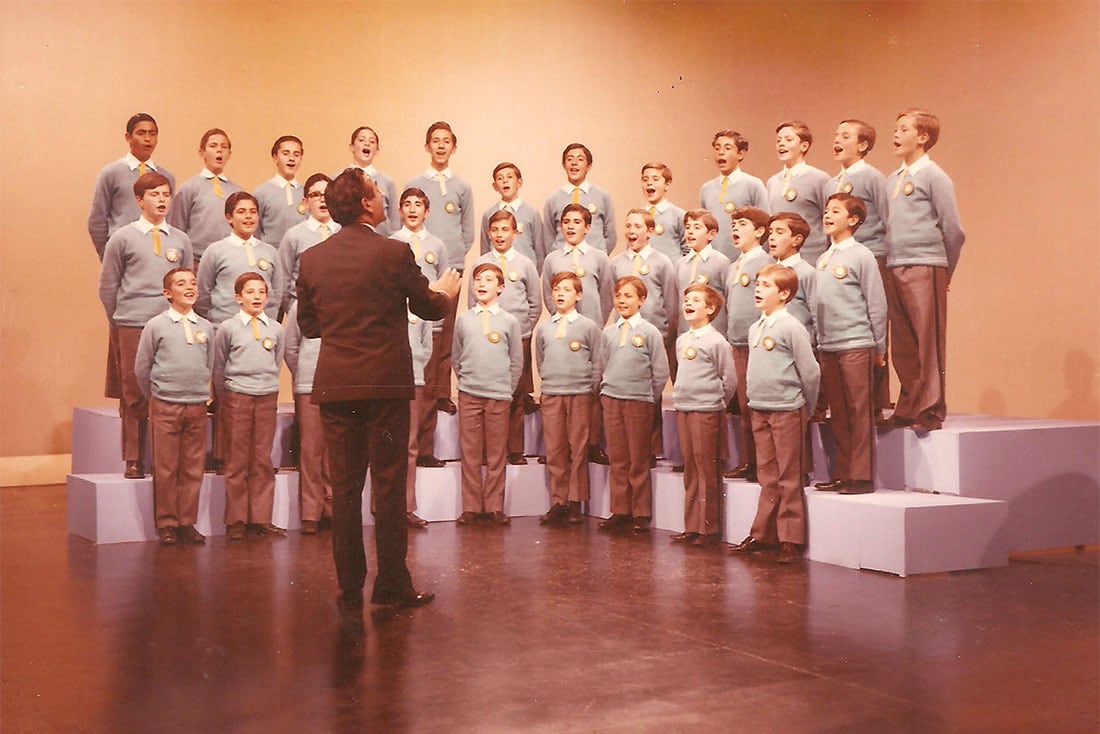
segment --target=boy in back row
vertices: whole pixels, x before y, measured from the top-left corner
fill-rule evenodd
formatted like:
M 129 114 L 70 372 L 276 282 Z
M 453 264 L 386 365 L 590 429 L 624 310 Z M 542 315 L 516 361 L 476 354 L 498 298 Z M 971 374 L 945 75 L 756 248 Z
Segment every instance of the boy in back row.
M 732 247 L 729 216 L 739 207 L 752 206 L 769 211 L 768 194 L 762 181 L 739 168 L 749 148 L 749 141 L 738 132 L 729 129 L 716 132 L 712 140 L 713 160 L 720 175 L 703 184 L 700 191 L 700 207 L 711 212 L 719 226 L 715 247 L 731 260 L 736 254 Z
M 518 196 L 523 183 L 522 175 L 517 165 L 509 162 L 502 162 L 494 168 L 492 176 L 493 189 L 501 196 L 500 201 L 487 209 L 482 216 L 480 253 L 483 255 L 491 251 L 492 247 L 489 234 L 490 218 L 499 211 L 508 211 L 514 215 L 516 222 L 516 236 L 512 245 L 515 249 L 533 262 L 540 273 L 548 250 L 542 220 L 537 210 Z

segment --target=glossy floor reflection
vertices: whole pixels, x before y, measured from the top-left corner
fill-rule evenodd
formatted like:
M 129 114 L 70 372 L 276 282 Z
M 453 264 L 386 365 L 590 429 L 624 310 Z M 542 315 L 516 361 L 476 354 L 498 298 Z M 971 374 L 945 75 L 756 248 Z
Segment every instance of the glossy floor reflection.
M 1006 569 L 900 578 L 807 562 L 796 570 L 730 557 L 720 551 L 669 546 L 667 533 L 653 531 L 647 538 L 609 537 L 587 528 L 546 531 L 532 518 L 517 519 L 510 528 L 462 528 L 440 523 L 413 536 L 409 562 L 419 587 L 439 594 L 433 606 L 415 611 L 367 610 L 361 626 L 340 621 L 334 605 L 335 587 L 328 535 L 227 544 L 222 537 L 196 548 L 141 543 L 99 546 L 65 534 L 64 487 L 0 489 L 0 720 L 4 732 L 441 732 L 736 731 L 787 732 L 1098 731 L 1100 655 L 1100 552 L 1095 548 L 1019 556 Z

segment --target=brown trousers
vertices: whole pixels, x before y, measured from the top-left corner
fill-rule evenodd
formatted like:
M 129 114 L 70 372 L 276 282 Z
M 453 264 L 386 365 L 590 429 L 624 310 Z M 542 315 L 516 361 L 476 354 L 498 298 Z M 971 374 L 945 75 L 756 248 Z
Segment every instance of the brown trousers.
M 118 355 L 121 381 L 121 395 L 119 407 L 121 422 L 122 457 L 124 461 L 138 461 L 143 459 L 143 449 L 149 411 L 149 404 L 138 383 L 134 370 L 135 360 L 142 330 L 141 327 L 116 326 Z
M 523 368 L 520 379 L 510 405 L 509 418 L 509 429 L 507 443 L 507 453 L 524 453 L 525 449 L 524 399 L 532 393 L 533 387 L 531 336 L 522 339 L 523 361 Z
M 709 412 L 678 412 L 678 425 L 681 449 L 685 464 L 684 478 L 685 496 L 685 532 L 707 535 L 719 533 L 721 471 L 718 444 L 723 434 L 720 427 L 724 420 L 725 410 Z
M 155 524 L 157 528 L 195 525 L 197 519 L 205 456 L 207 416 L 205 403 L 190 404 L 172 403 L 152 397 L 150 401 L 150 420 L 152 445 Z
M 642 401 L 617 399 L 601 395 L 608 455 L 610 462 L 610 506 L 612 514 L 624 514 L 636 517 L 652 517 L 652 480 L 649 461 L 652 444 L 652 428 L 654 420 L 654 404 Z
M 890 286 L 887 290 L 893 363 L 900 385 L 900 392 L 894 415 L 915 420 L 930 418 L 942 422 L 946 416 L 945 394 L 947 285 L 947 268 L 928 266 L 904 266 L 889 269 Z
M 426 388 L 422 386 L 415 386 L 415 398 L 410 405 L 410 424 L 408 448 L 408 473 L 406 485 L 406 504 L 407 512 L 413 513 L 417 510 L 416 494 L 415 490 L 416 486 L 417 471 L 416 460 L 419 454 L 419 426 L 421 418 L 420 406 L 425 399 Z M 372 493 L 372 509 L 375 508 Z
M 476 397 L 460 391 L 458 397 L 458 408 L 460 439 L 463 512 L 487 513 L 504 511 L 504 502 L 507 449 L 508 418 L 510 401 Z M 487 468 L 484 479 L 482 473 L 482 456 L 486 458 Z
M 226 500 L 225 525 L 241 522 L 262 524 L 271 522 L 274 501 L 275 473 L 271 458 L 276 424 L 278 392 L 260 396 L 251 396 L 226 389 L 222 391 L 222 408 L 225 412 L 225 422 L 228 428 L 228 451 L 226 459 L 225 476 Z
M 893 286 L 892 282 L 888 284 L 889 271 L 886 267 L 886 257 L 875 257 L 887 297 L 888 307 L 888 324 L 886 345 L 887 351 L 887 364 L 880 367 L 875 364 L 874 369 L 874 390 L 873 397 L 876 414 L 881 411 L 890 408 L 892 403 L 891 398 L 889 360 L 891 352 L 889 318 L 891 309 L 889 305 L 891 301 L 890 291 Z
M 872 395 L 875 348 L 867 348 L 833 352 L 821 352 L 821 385 L 828 398 L 830 407 L 830 425 L 836 441 L 836 456 L 833 475 L 836 479 L 873 480 L 876 438 Z
M 453 340 L 458 299 L 452 299 L 449 310 L 443 319 L 441 331 L 432 331 L 432 353 L 424 368 L 425 390 L 425 399 L 417 402 L 421 407 L 420 426 L 418 440 L 420 455 L 427 456 L 434 455 L 434 435 L 437 423 L 436 400 L 451 398 L 451 380 Z
M 751 537 L 763 543 L 773 544 L 780 542 L 804 544 L 806 540 L 806 515 L 802 476 L 804 441 L 806 420 L 805 410 L 781 411 L 767 411 L 753 410 L 752 421 L 757 449 L 757 473 L 761 488 L 757 512 L 750 530 Z
M 550 480 L 551 504 L 560 504 L 570 501 L 588 501 L 590 497 L 589 467 L 587 453 L 591 406 L 595 397 L 589 393 L 577 395 L 549 395 L 542 393 L 540 406 L 546 455 L 546 465 Z
M 318 521 L 324 516 L 331 516 L 332 487 L 329 478 L 328 462 L 320 406 L 311 402 L 311 394 L 295 394 L 294 399 L 299 441 L 299 487 L 301 519 L 305 521 Z
M 757 465 L 755 443 L 752 422 L 752 409 L 748 407 L 747 386 L 747 370 L 749 355 L 749 347 L 731 346 L 737 381 L 736 394 L 740 412 L 740 422 L 741 450 L 740 463 L 754 466 Z

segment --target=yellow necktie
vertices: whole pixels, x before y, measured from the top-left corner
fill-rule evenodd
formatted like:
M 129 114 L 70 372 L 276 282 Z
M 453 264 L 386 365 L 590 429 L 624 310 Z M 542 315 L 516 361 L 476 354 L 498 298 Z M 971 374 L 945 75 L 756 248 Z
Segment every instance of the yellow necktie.
M 630 329 L 630 323 L 624 320 L 620 327 L 621 331 L 619 343 L 620 347 L 624 346 L 627 342 L 628 336 Z
M 758 322 L 758 328 L 756 338 L 751 345 L 754 347 L 758 346 L 761 340 L 764 328 L 766 324 L 766 316 L 762 316 Z
M 791 169 L 786 167 L 785 177 L 784 175 L 782 194 L 785 198 L 789 190 L 792 177 Z
M 649 210 L 649 213 L 652 218 L 656 219 L 657 215 L 657 210 L 656 206 L 651 206 Z
M 739 257 L 737 261 L 737 265 L 734 282 L 740 284 L 741 275 L 743 274 L 743 268 L 745 259 L 745 255 L 743 252 Z
M 411 239 L 411 245 L 413 252 L 415 260 L 420 261 L 420 251 L 419 247 L 420 241 L 419 235 L 413 232 Z
M 905 178 L 909 175 L 909 171 L 907 166 L 902 168 L 902 170 L 895 188 L 892 194 L 892 199 L 897 199 L 899 194 L 901 191 Z
M 555 333 L 555 338 L 558 339 L 565 338 L 566 334 L 567 322 L 566 317 L 558 315 L 557 320 L 558 324 Z
M 696 279 L 698 270 L 698 266 L 701 256 L 699 252 L 694 252 L 692 259 L 692 267 L 691 272 L 690 283 L 694 283 Z
M 836 250 L 836 246 L 834 242 L 828 249 L 819 263 L 818 268 L 819 270 L 823 270 L 827 267 L 832 255 Z
M 247 255 L 248 261 L 250 267 L 255 267 L 257 263 L 252 246 L 249 240 L 244 242 L 244 247 Z
M 574 247 L 571 252 L 573 268 L 574 273 L 579 274 L 580 268 L 578 252 L 578 248 Z
M 162 253 L 162 244 L 160 236 L 160 231 L 158 227 L 154 227 L 153 231 L 152 229 L 153 234 L 154 254 L 159 257 Z
M 641 257 L 639 252 L 633 252 L 632 255 L 633 264 L 632 273 L 633 275 L 638 276 L 640 272 L 640 265 Z
M 729 178 L 728 176 L 723 176 L 721 188 L 720 193 L 720 203 L 724 203 L 726 197 Z
M 251 319 L 252 332 L 255 339 L 260 341 L 261 335 L 258 325 L 259 321 L 257 316 L 252 316 Z
M 482 309 L 481 313 L 482 331 L 483 335 L 488 335 L 490 332 L 490 324 L 489 317 L 490 315 L 488 309 Z
M 224 198 L 223 193 L 220 182 L 218 176 L 214 176 L 211 180 L 212 180 L 212 188 L 213 192 L 216 196 L 220 198 Z
M 447 194 L 446 178 L 443 172 L 437 172 L 437 179 L 439 184 L 440 194 L 442 196 L 446 196 Z
M 578 205 L 581 191 L 579 187 L 574 187 L 572 192 L 572 196 L 571 203 Z
M 503 208 L 503 210 L 514 214 L 514 210 L 510 204 L 505 204 Z
M 182 321 L 186 343 L 190 345 L 194 344 L 194 339 L 193 334 L 188 320 L 185 316 L 181 321 Z
M 293 185 L 288 181 L 285 185 L 286 203 L 287 206 L 293 206 Z
M 139 176 L 145 175 L 147 172 L 147 166 L 145 162 L 141 161 L 138 166 Z
M 842 169 L 837 185 L 836 193 L 843 193 L 843 188 L 847 178 L 846 170 Z
M 500 266 L 503 274 L 507 278 L 507 260 L 506 256 L 502 254 L 500 257 Z
M 330 231 L 329 227 L 325 224 L 320 224 L 319 229 L 321 236 L 321 241 L 327 240 L 330 235 Z

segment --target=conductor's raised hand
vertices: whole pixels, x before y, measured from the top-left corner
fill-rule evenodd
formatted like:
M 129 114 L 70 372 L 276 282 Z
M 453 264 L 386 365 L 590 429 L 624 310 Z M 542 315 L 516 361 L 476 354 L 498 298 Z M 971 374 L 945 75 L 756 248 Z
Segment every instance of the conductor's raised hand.
M 458 296 L 461 284 L 461 277 L 458 271 L 453 268 L 448 268 L 438 279 L 430 284 L 431 290 L 446 294 L 450 298 L 454 299 Z

